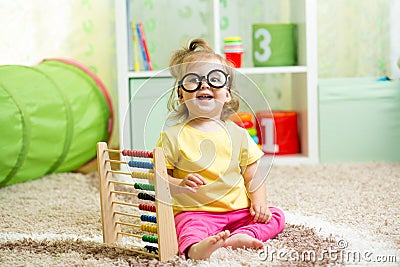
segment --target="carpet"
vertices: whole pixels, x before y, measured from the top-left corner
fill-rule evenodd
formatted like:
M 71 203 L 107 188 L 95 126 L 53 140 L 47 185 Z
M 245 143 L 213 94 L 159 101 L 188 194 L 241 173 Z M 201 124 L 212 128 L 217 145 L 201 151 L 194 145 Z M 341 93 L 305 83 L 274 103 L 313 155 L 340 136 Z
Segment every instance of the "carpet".
M 14 185 L 0 189 L 0 266 L 231 266 L 324 266 L 329 265 L 392 266 L 400 266 L 400 163 L 379 163 L 347 163 L 289 166 L 273 166 L 268 177 L 268 199 L 270 205 L 279 207 L 284 210 L 286 217 L 286 229 L 274 239 L 265 242 L 263 250 L 258 250 L 221 248 L 215 252 L 209 260 L 196 261 L 188 260 L 178 256 L 167 262 L 160 262 L 153 258 L 108 247 L 102 243 L 102 237 L 97 174 L 66 173 L 49 175 L 34 181 Z

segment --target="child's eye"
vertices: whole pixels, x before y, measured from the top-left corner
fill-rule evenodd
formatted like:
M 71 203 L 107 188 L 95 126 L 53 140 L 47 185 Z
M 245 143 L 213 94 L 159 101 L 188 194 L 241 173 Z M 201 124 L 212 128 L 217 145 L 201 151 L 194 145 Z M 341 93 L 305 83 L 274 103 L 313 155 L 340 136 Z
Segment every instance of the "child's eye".
M 216 77 L 212 77 L 211 79 L 210 77 L 210 82 L 220 82 L 221 80 L 220 79 Z

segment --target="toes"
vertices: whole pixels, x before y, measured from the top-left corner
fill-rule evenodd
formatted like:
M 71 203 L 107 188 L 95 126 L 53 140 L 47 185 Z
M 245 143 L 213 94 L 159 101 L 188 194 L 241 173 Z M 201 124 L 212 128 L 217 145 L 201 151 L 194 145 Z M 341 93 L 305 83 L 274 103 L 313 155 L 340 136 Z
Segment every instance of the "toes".
M 264 247 L 264 243 L 259 240 L 254 240 L 254 243 L 253 244 L 255 248 L 260 248 L 260 249 Z
M 222 233 L 224 233 L 224 237 L 225 239 L 229 237 L 230 235 L 230 231 L 228 230 L 226 230 Z
M 217 236 L 221 238 L 225 239 L 230 236 L 230 234 L 229 230 L 224 230 L 226 231 L 221 232 L 216 235 Z

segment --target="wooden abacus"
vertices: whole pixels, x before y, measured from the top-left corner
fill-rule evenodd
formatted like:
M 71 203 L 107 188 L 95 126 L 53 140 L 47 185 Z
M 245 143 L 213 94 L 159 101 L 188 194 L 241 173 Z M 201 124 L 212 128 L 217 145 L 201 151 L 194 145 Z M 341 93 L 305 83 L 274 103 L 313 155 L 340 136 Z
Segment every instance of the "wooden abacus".
M 98 174 L 100 182 L 100 196 L 103 232 L 103 241 L 108 245 L 113 247 L 136 252 L 150 256 L 156 257 L 161 261 L 166 261 L 177 255 L 178 249 L 171 197 L 169 186 L 164 154 L 161 148 L 155 148 L 152 152 L 148 151 L 126 150 L 118 150 L 108 149 L 107 144 L 100 141 L 97 145 Z M 154 162 L 138 161 L 133 160 L 127 161 L 111 160 L 108 153 L 120 153 L 124 156 L 128 156 L 132 158 L 152 158 Z M 135 248 L 123 243 L 123 237 L 126 239 L 141 239 L 143 243 L 148 243 L 157 244 L 157 246 L 149 245 L 139 248 Z M 126 172 L 112 169 L 110 163 L 127 164 L 131 167 L 142 169 L 141 171 Z M 150 181 L 148 183 L 126 182 L 115 178 L 120 175 L 124 176 L 127 175 L 136 179 L 145 179 Z M 137 224 L 122 220 L 125 218 L 133 218 L 150 223 Z M 157 216 L 152 216 L 148 214 L 139 215 L 139 211 L 155 212 Z M 151 233 L 149 235 L 141 235 L 134 233 L 139 230 Z M 134 208 L 134 212 L 127 212 L 122 209 L 129 209 Z M 127 190 L 115 190 L 117 186 L 122 187 Z M 147 193 L 149 191 L 155 191 L 155 196 Z M 121 196 L 127 198 L 121 201 L 117 198 Z M 137 199 L 141 199 L 142 203 L 134 203 Z M 132 191 L 147 191 L 145 192 L 136 193 Z M 142 202 L 151 202 L 155 205 Z

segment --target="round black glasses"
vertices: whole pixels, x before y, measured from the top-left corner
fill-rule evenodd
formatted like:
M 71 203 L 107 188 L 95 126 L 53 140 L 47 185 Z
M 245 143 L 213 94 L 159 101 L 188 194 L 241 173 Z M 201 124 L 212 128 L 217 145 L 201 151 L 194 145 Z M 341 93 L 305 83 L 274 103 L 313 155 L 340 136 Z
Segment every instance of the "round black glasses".
M 189 73 L 184 76 L 178 83 L 178 86 L 181 86 L 184 91 L 189 92 L 194 92 L 200 89 L 200 88 L 204 78 L 210 87 L 217 88 L 223 88 L 227 83 L 230 77 L 230 75 L 219 69 L 214 69 L 209 72 L 206 76 L 201 76 L 195 73 Z

